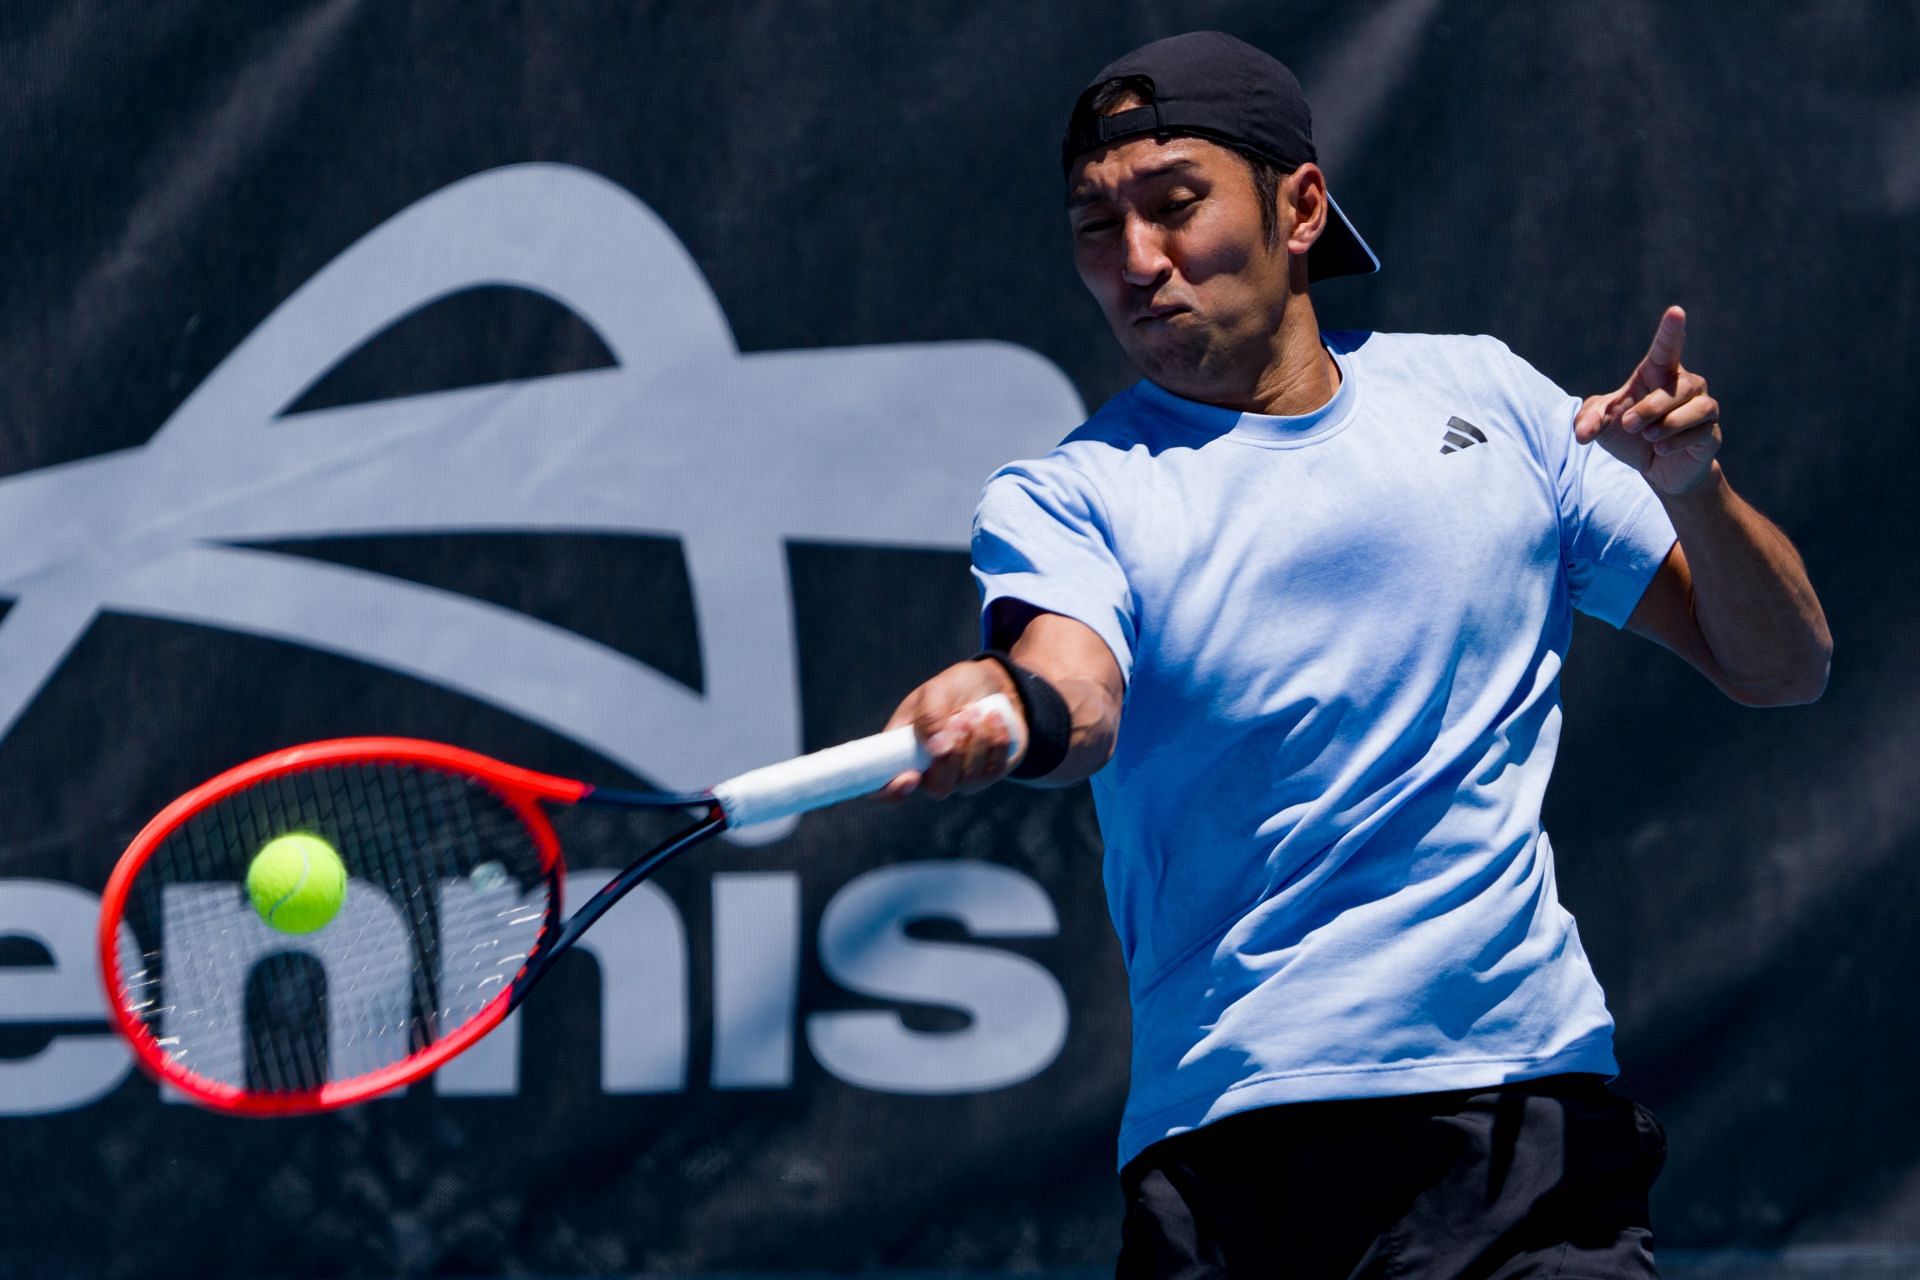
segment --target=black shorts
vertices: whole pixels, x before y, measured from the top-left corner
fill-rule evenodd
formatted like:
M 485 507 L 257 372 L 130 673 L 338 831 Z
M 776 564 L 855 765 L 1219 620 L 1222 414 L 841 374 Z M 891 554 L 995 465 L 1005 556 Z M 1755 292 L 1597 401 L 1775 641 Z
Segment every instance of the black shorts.
M 1273 1106 L 1235 1115 L 1152 1144 L 1121 1171 L 1126 1208 L 1117 1276 L 1122 1280 L 1231 1277 L 1283 1280 L 1650 1280 L 1655 1277 L 1648 1194 L 1666 1159 L 1665 1130 L 1649 1110 L 1607 1089 L 1604 1075 L 1560 1074 L 1487 1089 Z

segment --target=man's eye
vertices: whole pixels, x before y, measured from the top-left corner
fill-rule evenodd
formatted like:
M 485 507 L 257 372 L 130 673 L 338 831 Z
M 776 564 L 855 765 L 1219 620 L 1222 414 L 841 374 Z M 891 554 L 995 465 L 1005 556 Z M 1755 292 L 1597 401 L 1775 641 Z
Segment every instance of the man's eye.
M 1105 231 L 1117 225 L 1117 219 L 1094 219 L 1082 223 L 1078 229 L 1078 234 L 1085 236 L 1094 235 Z
M 1195 196 L 1173 199 L 1163 206 L 1163 212 L 1170 213 L 1181 211 L 1198 202 L 1201 197 Z

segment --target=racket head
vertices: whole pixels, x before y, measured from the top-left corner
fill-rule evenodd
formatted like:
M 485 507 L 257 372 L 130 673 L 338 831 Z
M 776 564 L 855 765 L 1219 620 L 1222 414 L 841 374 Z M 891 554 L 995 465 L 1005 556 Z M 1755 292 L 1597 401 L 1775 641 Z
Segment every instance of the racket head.
M 592 790 L 586 784 L 525 770 L 461 748 L 406 738 L 351 738 L 290 747 L 237 766 L 178 798 L 144 827 L 115 866 L 103 897 L 98 940 L 101 970 L 115 1024 L 148 1074 L 209 1108 L 239 1115 L 293 1115 L 352 1105 L 424 1076 L 485 1035 L 505 1017 L 514 981 L 558 933 L 564 870 L 559 841 L 542 803 L 572 804 Z M 256 913 L 244 887 L 250 860 L 269 839 L 294 831 L 317 835 L 337 850 L 348 874 L 346 898 L 333 921 L 307 935 L 279 933 Z

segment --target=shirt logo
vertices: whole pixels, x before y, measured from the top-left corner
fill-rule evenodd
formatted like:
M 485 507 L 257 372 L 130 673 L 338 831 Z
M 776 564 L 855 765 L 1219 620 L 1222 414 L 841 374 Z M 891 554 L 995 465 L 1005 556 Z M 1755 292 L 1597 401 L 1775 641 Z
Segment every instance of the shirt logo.
M 1470 447 L 1476 443 L 1487 443 L 1487 438 L 1479 428 L 1459 417 L 1450 417 L 1448 423 L 1443 445 L 1440 452 L 1446 454 Z

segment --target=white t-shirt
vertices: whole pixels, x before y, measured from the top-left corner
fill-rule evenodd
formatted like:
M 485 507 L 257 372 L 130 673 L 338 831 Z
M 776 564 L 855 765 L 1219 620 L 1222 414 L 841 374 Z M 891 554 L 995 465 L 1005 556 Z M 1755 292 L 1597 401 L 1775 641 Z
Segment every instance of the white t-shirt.
M 1241 413 L 1181 399 L 1145 380 L 1119 394 L 1045 458 L 1008 464 L 989 479 L 974 522 L 973 557 L 985 617 L 1007 596 L 1083 622 L 1105 639 L 1128 682 L 1114 758 L 1091 781 L 1104 840 L 1106 892 L 1128 969 L 1133 1015 L 1132 1083 L 1118 1148 L 1122 1165 L 1152 1141 L 1255 1106 L 1478 1087 L 1566 1071 L 1616 1073 L 1610 1015 L 1570 914 L 1560 906 L 1540 808 L 1560 733 L 1558 675 L 1570 644 L 1573 608 L 1622 626 L 1675 539 L 1663 506 L 1634 469 L 1572 436 L 1578 402 L 1490 336 L 1323 332 L 1343 378 L 1330 402 L 1294 418 Z

